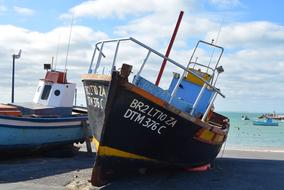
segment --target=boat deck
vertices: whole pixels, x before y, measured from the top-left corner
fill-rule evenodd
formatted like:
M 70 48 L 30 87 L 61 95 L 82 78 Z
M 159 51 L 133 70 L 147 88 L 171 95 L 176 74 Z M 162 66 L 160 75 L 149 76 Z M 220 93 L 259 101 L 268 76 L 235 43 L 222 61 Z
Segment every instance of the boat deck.
M 30 102 L 24 102 L 22 103 L 10 104 L 15 107 L 16 107 L 21 111 L 23 115 L 32 115 L 45 116 L 49 116 L 60 117 L 69 116 L 72 112 L 72 107 L 59 107 L 44 105 L 36 103 Z

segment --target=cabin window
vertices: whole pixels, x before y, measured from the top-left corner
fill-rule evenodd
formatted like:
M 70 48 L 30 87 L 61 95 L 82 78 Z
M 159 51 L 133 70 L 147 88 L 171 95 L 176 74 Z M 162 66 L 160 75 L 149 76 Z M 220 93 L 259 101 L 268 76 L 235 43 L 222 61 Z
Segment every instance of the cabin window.
M 51 89 L 51 85 L 45 85 L 42 93 L 41 98 L 43 100 L 47 100 L 49 96 Z

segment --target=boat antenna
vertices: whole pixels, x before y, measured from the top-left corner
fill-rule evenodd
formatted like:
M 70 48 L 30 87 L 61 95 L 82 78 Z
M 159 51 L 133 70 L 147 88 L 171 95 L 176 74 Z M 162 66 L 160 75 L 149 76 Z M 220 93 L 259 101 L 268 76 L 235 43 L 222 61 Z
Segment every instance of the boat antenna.
M 61 35 L 59 34 L 58 38 L 57 47 L 55 59 L 54 66 L 54 70 L 56 70 L 57 60 L 60 47 L 60 45 Z
M 158 86 L 162 75 L 167 61 L 166 57 L 167 58 L 168 58 L 173 44 L 177 33 L 183 16 L 184 12 L 182 11 L 181 10 L 175 27 L 175 28 L 173 33 L 169 44 L 165 55 L 166 58 L 163 61 L 157 78 L 155 84 L 156 85 Z
M 66 75 L 66 70 L 68 59 L 69 51 L 71 40 L 71 36 L 73 27 L 74 17 L 74 10 L 72 13 L 72 17 L 71 21 L 70 30 L 68 42 L 67 49 L 66 57 L 65 61 L 64 72 L 65 70 L 64 75 Z M 64 76 L 64 80 L 66 80 L 65 77 L 67 76 Z
M 71 40 L 71 36 L 73 27 L 74 17 L 74 11 L 72 14 L 72 18 L 70 28 L 69 37 L 68 41 L 67 50 L 65 62 L 64 70 L 66 71 L 66 68 L 68 60 L 69 51 Z
M 53 70 L 54 62 L 54 56 L 52 56 L 51 66 L 51 70 Z
M 213 38 L 211 42 L 212 44 L 213 46 L 214 44 L 217 45 L 217 41 L 218 42 L 222 27 L 223 27 L 224 21 L 224 17 L 223 17 L 221 22 L 219 26 L 219 29 L 217 35 L 216 40 L 214 39 Z M 208 73 L 209 67 L 212 61 L 212 59 L 215 53 L 215 48 L 213 48 L 210 58 L 206 72 L 207 73 Z

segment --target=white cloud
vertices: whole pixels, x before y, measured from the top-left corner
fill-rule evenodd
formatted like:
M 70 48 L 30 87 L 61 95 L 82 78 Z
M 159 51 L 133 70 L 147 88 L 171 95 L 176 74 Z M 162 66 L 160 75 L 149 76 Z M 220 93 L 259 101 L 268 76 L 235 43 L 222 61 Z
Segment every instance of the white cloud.
M 119 0 L 121 1 L 113 0 L 107 0 L 109 1 L 101 0 L 94 1 L 87 1 L 80 4 L 76 6 L 69 10 L 69 13 L 60 15 L 62 19 L 63 18 L 70 17 L 74 11 L 76 17 L 83 17 L 87 16 L 99 18 L 115 17 L 119 18 L 123 18 L 127 16 L 138 16 L 147 13 L 160 12 L 169 13 L 173 11 L 180 10 L 187 6 L 193 10 L 196 5 L 196 2 L 192 0 L 183 1 L 169 0 L 162 1 L 158 0 L 142 0 L 138 2 L 133 2 L 133 0 Z
M 34 15 L 35 11 L 32 9 L 22 7 L 14 6 L 13 9 L 16 13 L 21 15 L 30 16 Z
M 232 23 L 223 27 L 221 33 L 220 42 L 225 48 L 225 55 L 222 62 L 225 68 L 225 72 L 223 76 L 223 83 L 220 83 L 228 97 L 226 101 L 222 101 L 223 108 L 228 110 L 230 109 L 228 105 L 232 104 L 235 110 L 242 111 L 245 109 L 252 112 L 258 111 L 259 112 L 271 111 L 275 109 L 283 112 L 284 103 L 282 103 L 281 99 L 284 95 L 284 88 L 282 88 L 284 80 L 284 73 L 283 75 L 284 64 L 283 60 L 284 54 L 283 50 L 284 46 L 284 26 L 269 22 L 262 22 Z M 210 39 L 209 37 L 213 31 L 208 33 L 206 38 Z M 229 104 L 225 104 L 227 100 Z
M 247 47 L 253 48 L 257 47 L 284 46 L 284 26 L 269 22 L 265 21 L 257 21 L 259 22 L 236 23 L 232 23 L 223 27 L 221 31 L 222 35 L 221 36 L 220 43 L 224 44 L 226 47 L 243 48 L 249 48 Z M 209 35 L 213 35 L 210 32 Z
M 43 63 L 50 63 L 53 56 L 55 57 L 54 61 L 57 61 L 56 68 L 60 70 L 64 69 L 68 39 L 70 30 L 69 27 L 59 27 L 44 33 L 30 30 L 10 25 L 0 25 L 1 36 L 0 37 L 0 48 L 1 62 L 0 67 L 2 80 L 0 82 L 1 101 L 8 102 L 10 101 L 11 70 L 12 60 L 12 54 L 18 53 L 19 49 L 22 49 L 22 54 L 21 58 L 16 60 L 15 98 L 16 97 L 16 102 L 31 101 L 36 87 L 39 79 L 44 77 Z M 91 54 L 93 50 L 92 46 L 94 42 L 103 39 L 108 38 L 108 36 L 102 32 L 98 32 L 94 31 L 90 28 L 84 26 L 74 25 L 71 40 L 68 65 L 68 76 L 70 82 L 76 82 L 82 92 L 81 75 L 87 72 L 91 58 Z M 57 47 L 59 47 L 59 52 L 57 58 L 56 55 Z M 83 96 L 81 97 L 81 102 L 85 103 Z

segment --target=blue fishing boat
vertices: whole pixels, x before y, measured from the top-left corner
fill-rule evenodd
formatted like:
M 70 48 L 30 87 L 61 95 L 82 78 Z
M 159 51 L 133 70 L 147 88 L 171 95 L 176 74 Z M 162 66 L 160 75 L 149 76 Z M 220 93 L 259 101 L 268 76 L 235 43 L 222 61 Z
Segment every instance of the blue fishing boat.
M 40 80 L 32 102 L 22 103 L 0 104 L 0 151 L 9 151 L 36 150 L 55 146 L 68 145 L 77 142 L 82 142 L 92 134 L 91 130 L 88 126 L 88 122 L 87 109 L 83 107 L 79 107 L 73 106 L 76 84 L 67 82 L 67 73 L 53 70 L 47 70 L 45 78 Z
M 264 126 L 277 126 L 280 124 L 277 122 L 272 122 L 274 121 L 270 118 L 265 119 L 267 120 L 255 120 L 253 121 L 253 125 Z

